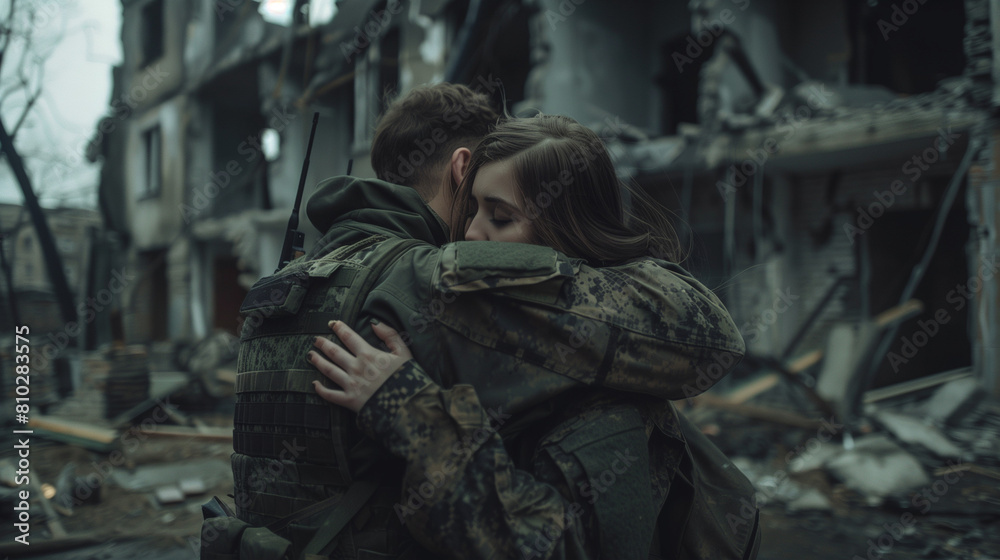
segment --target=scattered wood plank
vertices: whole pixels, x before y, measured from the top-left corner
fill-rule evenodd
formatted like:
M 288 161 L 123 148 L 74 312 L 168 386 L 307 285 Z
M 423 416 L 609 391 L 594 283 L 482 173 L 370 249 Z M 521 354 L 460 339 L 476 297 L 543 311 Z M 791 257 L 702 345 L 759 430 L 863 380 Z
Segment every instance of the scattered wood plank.
M 898 306 L 886 310 L 874 317 L 873 321 L 877 327 L 882 328 L 907 319 L 918 314 L 924 310 L 924 304 L 920 301 L 915 299 L 911 299 L 906 302 Z
M 135 433 L 146 435 L 151 437 L 174 438 L 199 439 L 205 441 L 232 442 L 232 428 L 217 428 L 205 427 L 193 428 L 177 426 L 161 426 L 150 429 L 135 429 Z
M 41 437 L 75 445 L 99 452 L 108 452 L 116 448 L 119 435 L 119 431 L 99 426 L 63 419 L 45 416 L 33 415 L 28 423 L 28 427 L 34 429 L 34 435 Z
M 934 476 L 940 476 L 946 474 L 965 471 L 993 478 L 1000 480 L 1000 471 L 995 470 L 969 463 L 963 463 L 960 464 L 938 468 L 934 472 Z
M 731 402 L 727 399 L 709 393 L 705 393 L 693 398 L 700 404 L 736 413 L 746 417 L 794 427 L 810 429 L 817 429 L 823 425 L 822 420 L 810 418 L 794 412 L 756 405 L 736 403 Z
M 799 357 L 789 362 L 786 369 L 789 373 L 797 374 L 818 363 L 824 357 L 824 350 L 818 349 Z
M 237 378 L 237 372 L 235 369 L 225 368 L 216 369 L 216 379 L 223 382 L 235 385 Z
M 955 380 L 973 376 L 972 368 L 968 367 L 958 369 L 931 375 L 877 389 L 873 389 L 864 393 L 862 403 L 867 404 L 923 390 Z
M 807 369 L 821 360 L 823 355 L 823 350 L 817 350 L 790 361 L 780 373 L 771 373 L 760 376 L 755 379 L 721 397 L 734 404 L 743 404 L 778 384 L 783 375 L 791 374 L 793 376 Z M 776 362 L 773 366 L 777 368 L 781 364 Z
M 781 376 L 775 373 L 771 373 L 759 377 L 736 390 L 727 394 L 723 398 L 727 401 L 733 404 L 742 404 L 773 387 L 779 383 Z

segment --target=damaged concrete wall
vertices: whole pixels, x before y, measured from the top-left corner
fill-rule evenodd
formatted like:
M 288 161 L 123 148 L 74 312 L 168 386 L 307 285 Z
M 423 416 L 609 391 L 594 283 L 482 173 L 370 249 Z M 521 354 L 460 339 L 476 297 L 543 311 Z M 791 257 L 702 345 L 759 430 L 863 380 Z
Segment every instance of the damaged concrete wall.
M 128 199 L 128 224 L 137 250 L 146 250 L 168 246 L 182 232 L 184 221 L 180 210 L 185 200 L 185 150 L 186 102 L 181 96 L 170 99 L 141 115 L 135 116 L 127 132 L 129 138 L 124 159 L 126 195 Z M 147 155 L 161 158 L 158 192 L 148 193 Z M 148 136 L 154 129 L 159 131 L 159 153 L 147 154 Z
M 183 54 L 189 14 L 188 3 L 168 2 L 164 0 L 123 0 L 122 31 L 124 82 L 122 93 L 130 103 L 140 111 L 154 105 L 170 96 L 184 85 L 185 77 Z M 159 46 L 149 44 L 154 28 L 163 41 Z M 150 52 L 159 54 L 154 58 L 147 58 Z
M 701 110 L 700 132 L 678 161 L 633 166 L 640 174 L 651 173 L 642 183 L 688 218 L 695 231 L 697 268 L 725 299 L 753 352 L 776 356 L 800 330 L 800 325 L 839 274 L 852 277 L 801 345 L 802 351 L 825 347 L 826 335 L 834 324 L 858 325 L 893 305 L 921 252 L 944 194 L 966 146 L 970 127 L 987 115 L 967 99 L 982 99 L 981 74 L 947 77 L 926 93 L 907 96 L 864 82 L 869 77 L 852 56 L 855 40 L 847 24 L 851 17 L 865 17 L 873 26 L 880 12 L 851 13 L 848 5 L 708 0 L 691 3 L 693 35 L 706 28 L 704 50 L 711 50 L 719 20 L 739 39 L 751 67 L 764 83 L 787 88 L 782 103 L 773 115 L 761 114 L 738 62 L 732 57 L 717 65 L 718 53 L 699 64 L 697 42 L 688 55 L 682 42 L 660 59 L 692 60 L 690 68 L 701 73 L 697 101 L 702 109 L 707 95 L 714 97 L 710 118 Z M 990 181 L 983 179 L 984 189 L 968 191 L 968 213 L 975 239 L 966 259 L 957 248 L 970 232 L 963 219 L 966 204 L 958 204 L 948 221 L 935 262 L 918 287 L 918 295 L 927 307 L 923 320 L 943 306 L 955 282 L 970 280 L 962 272 L 996 253 L 991 217 L 996 206 Z M 997 300 L 992 287 L 983 289 L 976 311 L 981 319 L 969 318 L 969 334 L 900 366 L 898 371 L 880 371 L 874 383 L 883 385 L 974 362 L 981 375 L 992 376 L 997 335 L 993 324 Z M 987 0 L 969 0 L 967 40 L 949 28 L 949 49 L 989 40 Z M 965 332 L 965 309 L 946 310 L 956 318 L 935 343 Z M 897 57 L 916 40 L 911 36 L 897 44 L 872 46 L 880 53 Z M 927 77 L 907 74 L 894 83 L 923 88 Z M 971 49 L 988 58 L 988 64 L 969 60 L 970 68 L 992 68 L 993 49 Z M 905 327 L 889 336 L 898 345 L 914 333 Z M 726 235 L 732 230 L 734 261 L 726 264 Z M 817 77 L 810 89 L 824 92 L 821 100 L 796 84 Z M 880 204 L 872 231 L 867 210 L 872 203 Z M 879 261 L 896 263 L 897 271 L 879 270 Z M 888 190 L 901 179 L 909 179 L 899 194 Z M 910 231 L 904 239 L 893 239 L 893 228 Z M 727 201 L 731 201 L 732 226 L 726 226 Z M 992 169 L 993 155 L 983 158 L 983 170 Z M 962 363 L 945 364 L 940 357 L 949 356 Z M 845 226 L 857 228 L 857 235 L 847 235 Z M 864 248 L 866 236 L 877 240 Z
M 967 200 L 970 226 L 973 232 L 968 244 L 969 264 L 969 283 L 966 288 L 974 295 L 969 313 L 973 332 L 972 344 L 976 369 L 984 385 L 996 395 L 1000 395 L 1000 290 L 997 285 L 1000 274 L 1000 242 L 997 237 L 1000 230 L 1000 149 L 1000 131 L 994 121 L 989 128 L 979 134 L 984 143 L 981 154 L 970 172 Z
M 1000 123 L 996 120 L 997 109 L 1000 105 L 1000 34 L 997 30 L 1000 23 L 1000 3 L 996 0 L 965 0 L 967 17 L 965 50 L 967 56 L 966 76 L 971 80 L 970 95 L 977 104 L 989 110 L 994 117 L 983 122 L 974 130 L 974 141 L 979 143 L 981 151 L 977 154 L 969 175 L 969 187 L 966 194 L 969 211 L 969 222 L 973 232 L 968 245 L 970 285 L 973 279 L 980 279 L 979 286 L 968 286 L 974 295 L 970 312 L 974 361 L 977 373 L 985 386 L 996 395 L 1000 395 L 1000 291 L 997 286 L 997 267 L 1000 256 L 1000 198 L 997 193 L 1000 182 Z
M 637 1 L 627 2 L 629 10 L 618 4 L 596 2 L 572 3 L 547 0 L 540 2 L 541 10 L 536 17 L 534 32 L 544 35 L 551 52 L 542 65 L 540 83 L 536 89 L 540 99 L 526 99 L 525 104 L 547 113 L 568 115 L 586 124 L 598 123 L 610 116 L 643 127 L 653 122 L 649 92 L 653 62 L 652 28 L 648 21 L 654 2 Z

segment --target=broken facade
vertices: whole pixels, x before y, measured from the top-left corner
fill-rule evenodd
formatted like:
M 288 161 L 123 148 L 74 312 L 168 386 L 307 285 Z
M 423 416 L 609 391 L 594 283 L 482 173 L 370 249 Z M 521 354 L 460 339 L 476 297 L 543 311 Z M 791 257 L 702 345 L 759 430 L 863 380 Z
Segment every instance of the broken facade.
M 951 370 L 971 368 L 994 394 L 1000 393 L 998 331 L 995 142 L 997 90 L 997 39 L 990 32 L 1000 17 L 996 3 L 850 2 L 816 5 L 776 0 L 702 0 L 687 6 L 632 2 L 630 11 L 601 3 L 554 2 L 536 18 L 533 38 L 540 53 L 527 88 L 531 105 L 545 112 L 570 114 L 608 137 L 623 177 L 634 179 L 676 213 L 682 238 L 693 241 L 687 265 L 726 301 L 754 355 L 786 360 L 810 350 L 847 354 L 848 398 L 857 402 L 861 391 Z M 898 321 L 889 313 L 911 298 L 923 308 Z M 850 333 L 831 346 L 831 333 L 838 330 Z

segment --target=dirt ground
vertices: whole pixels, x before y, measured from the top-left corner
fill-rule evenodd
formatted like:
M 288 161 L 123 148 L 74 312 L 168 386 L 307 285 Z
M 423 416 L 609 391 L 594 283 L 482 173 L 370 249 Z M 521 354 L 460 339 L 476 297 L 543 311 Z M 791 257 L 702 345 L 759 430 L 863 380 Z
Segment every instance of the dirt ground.
M 929 515 L 918 517 L 911 527 L 902 527 L 900 511 L 864 506 L 860 497 L 830 484 L 822 475 L 813 474 L 810 483 L 823 487 L 833 498 L 834 510 L 819 512 L 788 512 L 780 503 L 762 508 L 762 543 L 760 560 L 789 560 L 805 558 L 832 560 L 912 558 L 1000 558 L 1000 484 L 995 480 L 968 472 L 957 485 L 951 503 L 945 495 Z M 64 540 L 66 548 L 56 551 L 45 543 L 53 538 L 36 506 L 33 510 L 30 546 L 13 545 L 10 518 L 4 525 L 2 555 L 63 560 L 147 558 L 165 559 L 197 558 L 199 530 L 202 518 L 200 506 L 213 495 L 223 496 L 232 493 L 231 480 L 217 484 L 177 504 L 160 505 L 149 491 L 130 491 L 109 480 L 101 486 L 101 503 L 77 506 L 69 516 L 60 516 L 61 525 L 70 536 L 87 537 L 76 542 Z M 149 438 L 118 468 L 135 471 L 144 466 L 210 459 L 228 464 L 231 445 L 193 440 Z M 73 463 L 85 467 L 77 473 L 91 474 L 107 456 L 69 445 L 40 443 L 33 450 L 32 469 L 42 482 L 55 481 L 65 464 Z M 978 509 L 969 509 L 969 497 L 978 499 Z
M 53 559 L 197 558 L 200 526 L 202 520 L 201 505 L 215 495 L 224 496 L 233 492 L 231 478 L 206 477 L 208 481 L 218 481 L 178 503 L 163 505 L 154 497 L 153 488 L 131 489 L 123 487 L 118 474 L 143 473 L 144 468 L 190 463 L 212 464 L 214 473 L 228 469 L 232 444 L 206 442 L 193 438 L 160 439 L 151 436 L 144 440 L 136 436 L 137 445 L 129 452 L 129 446 L 122 446 L 125 459 L 112 466 L 108 454 L 89 451 L 76 446 L 33 439 L 31 455 L 32 476 L 41 483 L 55 485 L 65 465 L 76 465 L 75 474 L 85 481 L 100 481 L 100 502 L 80 504 L 58 514 L 60 523 L 68 537 L 54 540 L 42 510 L 36 503 L 32 503 L 29 545 L 25 546 L 13 540 L 17 533 L 13 528 L 12 507 L 4 507 L 0 512 L 5 517 L 0 536 L 0 555 Z M 130 485 L 143 485 L 144 481 L 128 479 Z M 2 458 L 11 458 L 6 452 Z

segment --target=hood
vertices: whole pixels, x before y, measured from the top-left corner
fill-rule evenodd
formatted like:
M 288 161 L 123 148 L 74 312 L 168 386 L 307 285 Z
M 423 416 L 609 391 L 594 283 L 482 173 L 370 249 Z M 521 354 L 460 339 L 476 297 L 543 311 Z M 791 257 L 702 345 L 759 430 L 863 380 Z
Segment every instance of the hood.
M 396 185 L 376 179 L 365 179 L 349 176 L 337 176 L 322 181 L 307 202 L 306 213 L 311 223 L 323 234 L 323 245 L 339 244 L 374 233 L 421 240 L 439 247 L 448 241 L 449 233 L 446 224 L 431 210 L 414 189 Z

